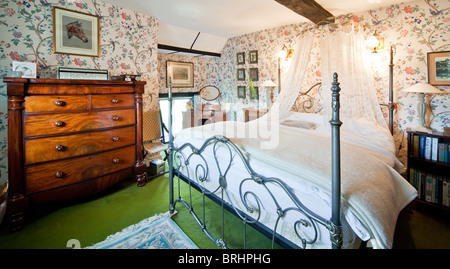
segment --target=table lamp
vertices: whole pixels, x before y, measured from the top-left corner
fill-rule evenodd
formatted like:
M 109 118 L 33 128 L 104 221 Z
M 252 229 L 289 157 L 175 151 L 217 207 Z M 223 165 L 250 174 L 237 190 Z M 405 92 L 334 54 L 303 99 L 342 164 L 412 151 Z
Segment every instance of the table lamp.
M 266 91 L 267 101 L 267 108 L 270 108 L 271 104 L 273 104 L 273 89 L 271 89 L 278 86 L 272 81 L 270 80 L 266 80 L 268 81 L 264 81 L 260 86 L 261 87 L 265 87 L 270 89 Z
M 418 116 L 419 114 L 419 126 L 412 128 L 413 130 L 423 132 L 431 133 L 432 131 L 431 129 L 427 128 L 425 121 L 425 117 L 427 109 L 427 106 L 425 102 L 425 94 L 442 94 L 446 92 L 444 91 L 439 89 L 427 83 L 419 83 L 403 90 L 401 91 L 404 92 L 419 93 Z

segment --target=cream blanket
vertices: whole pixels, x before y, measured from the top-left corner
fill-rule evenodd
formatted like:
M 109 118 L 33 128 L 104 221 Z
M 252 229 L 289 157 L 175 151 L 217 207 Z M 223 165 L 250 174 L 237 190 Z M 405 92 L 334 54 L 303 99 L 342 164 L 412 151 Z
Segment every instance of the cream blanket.
M 343 120 L 345 128 L 341 128 L 341 191 L 343 204 L 355 215 L 370 234 L 371 242 L 374 248 L 392 248 L 396 222 L 400 211 L 416 197 L 417 192 L 396 170 L 402 169 L 401 163 L 396 159 L 393 140 L 389 133 L 379 127 L 363 122 L 358 122 L 348 119 L 347 123 Z M 312 118 L 313 124 L 306 124 L 315 127 L 308 129 L 295 127 L 291 124 L 287 125 L 264 121 L 255 121 L 248 123 L 227 121 L 184 130 L 177 134 L 175 141 L 190 141 L 188 139 L 204 140 L 214 135 L 223 135 L 227 137 L 249 156 L 250 164 L 254 159 L 290 173 L 298 180 L 303 180 L 321 189 L 331 196 L 331 151 L 330 130 L 316 118 Z M 288 120 L 299 120 L 298 114 L 293 114 Z M 295 189 L 296 181 L 288 181 L 288 185 Z M 261 131 L 255 135 L 254 129 Z

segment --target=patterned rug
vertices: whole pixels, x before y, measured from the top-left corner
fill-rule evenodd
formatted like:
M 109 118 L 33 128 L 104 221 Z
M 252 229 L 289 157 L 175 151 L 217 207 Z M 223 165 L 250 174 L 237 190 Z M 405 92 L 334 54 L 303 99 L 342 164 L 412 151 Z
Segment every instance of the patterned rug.
M 103 241 L 85 249 L 197 249 L 197 247 L 184 233 L 170 217 L 168 212 L 166 213 L 157 215 L 130 226 L 115 234 L 109 236 Z

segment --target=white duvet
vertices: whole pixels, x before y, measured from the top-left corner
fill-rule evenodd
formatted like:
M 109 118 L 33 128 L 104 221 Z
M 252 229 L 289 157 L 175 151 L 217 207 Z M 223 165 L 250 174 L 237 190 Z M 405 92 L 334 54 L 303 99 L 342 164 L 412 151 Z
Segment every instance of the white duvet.
M 286 183 L 307 207 L 328 220 L 331 214 L 331 131 L 320 116 L 315 114 L 291 113 L 289 117 L 280 123 L 258 120 L 247 123 L 228 121 L 183 130 L 176 135 L 174 142 L 176 148 L 187 142 L 199 148 L 207 138 L 216 135 L 226 136 L 244 152 L 255 172 L 267 177 L 277 177 Z M 394 232 L 399 212 L 417 196 L 416 190 L 398 173 L 404 168 L 395 156 L 395 147 L 392 137 L 387 129 L 370 123 L 351 119 L 341 119 L 343 123 L 341 130 L 341 168 L 342 220 L 344 228 L 344 246 L 349 247 L 356 241 L 354 234 L 362 240 L 370 240 L 373 248 L 392 248 Z M 239 177 L 239 173 L 245 173 L 245 167 L 237 161 L 232 161 L 238 167 L 227 174 L 229 192 L 234 196 L 230 200 L 239 200 L 239 183 L 244 177 Z M 330 247 L 329 234 L 324 227 L 320 227 L 319 242 L 311 247 Z M 218 170 L 211 167 L 211 182 L 218 178 Z M 262 222 L 272 222 L 266 226 L 271 227 L 274 221 L 264 217 Z M 209 150 L 207 160 L 213 160 L 213 152 Z M 218 159 L 227 159 L 226 154 Z M 227 169 L 222 167 L 222 172 Z

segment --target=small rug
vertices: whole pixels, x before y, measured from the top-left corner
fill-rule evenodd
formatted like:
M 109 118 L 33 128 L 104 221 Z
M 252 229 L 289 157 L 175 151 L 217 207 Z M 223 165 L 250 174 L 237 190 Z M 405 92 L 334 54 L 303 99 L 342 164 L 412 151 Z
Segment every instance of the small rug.
M 197 247 L 186 235 L 170 217 L 168 211 L 167 213 L 156 215 L 147 219 L 145 219 L 138 223 L 125 228 L 121 231 L 115 234 L 109 236 L 103 241 L 85 249 L 197 249 Z

